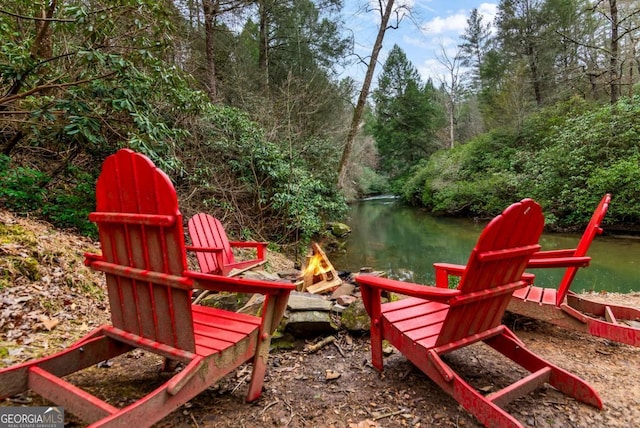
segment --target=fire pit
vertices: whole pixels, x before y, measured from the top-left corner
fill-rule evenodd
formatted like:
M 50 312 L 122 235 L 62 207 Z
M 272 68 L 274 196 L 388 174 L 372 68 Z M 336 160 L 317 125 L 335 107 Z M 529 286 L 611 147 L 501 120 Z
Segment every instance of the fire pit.
M 311 247 L 311 251 L 307 258 L 307 263 L 302 275 L 302 281 L 298 282 L 300 290 L 315 294 L 333 290 L 343 283 L 338 276 L 337 272 L 318 243 L 313 243 Z

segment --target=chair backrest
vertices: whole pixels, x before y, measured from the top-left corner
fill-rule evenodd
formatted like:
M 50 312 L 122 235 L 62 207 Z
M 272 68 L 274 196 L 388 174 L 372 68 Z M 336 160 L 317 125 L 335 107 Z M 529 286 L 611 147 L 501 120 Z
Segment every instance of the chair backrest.
M 177 348 L 195 352 L 191 306 L 191 285 L 182 275 L 187 268 L 182 219 L 175 190 L 169 178 L 146 157 L 127 149 L 123 149 L 105 159 L 96 187 L 96 212 L 90 214 L 90 219 L 98 224 L 102 255 L 101 261 L 95 264 L 106 273 L 111 315 L 113 326 L 136 335 Z
M 204 251 L 198 251 L 196 255 L 198 263 L 202 272 L 209 273 L 223 274 L 225 266 L 235 263 L 235 258 L 224 228 L 218 219 L 206 213 L 200 213 L 193 216 L 188 223 L 188 230 L 194 247 L 218 248 L 222 248 L 222 258 L 223 266 L 219 266 L 218 260 L 215 253 Z
M 531 255 L 540 249 L 538 242 L 543 229 L 544 223 L 541 207 L 532 199 L 525 199 L 520 202 L 511 205 L 495 218 L 485 227 L 472 251 L 459 285 L 462 294 L 453 301 L 445 319 L 436 345 L 443 345 L 499 326 L 512 294 L 516 289 L 521 287 L 521 279 Z
M 603 231 L 601 224 L 607 212 L 611 198 L 611 194 L 605 194 L 596 208 L 575 250 L 574 256 L 579 257 L 586 256 L 589 248 L 595 236 L 601 234 Z M 571 267 L 567 268 L 558 288 L 556 296 L 556 304 L 559 305 L 563 302 L 577 272 L 579 267 Z

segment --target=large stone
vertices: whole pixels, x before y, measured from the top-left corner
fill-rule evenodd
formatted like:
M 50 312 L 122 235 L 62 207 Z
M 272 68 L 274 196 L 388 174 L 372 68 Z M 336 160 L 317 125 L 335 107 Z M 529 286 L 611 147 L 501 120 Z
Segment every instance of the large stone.
M 334 290 L 331 296 L 331 300 L 334 300 L 341 296 L 347 295 L 351 295 L 353 294 L 355 289 L 355 285 L 347 282 L 343 282 L 336 290 Z
M 342 313 L 341 321 L 343 327 L 352 332 L 366 332 L 370 330 L 370 319 L 361 299 L 354 302 L 345 309 Z
M 241 277 L 249 279 L 269 281 L 279 282 L 283 282 L 280 276 L 263 270 L 249 270 L 242 273 Z
M 343 223 L 337 222 L 331 222 L 327 224 L 328 228 L 334 236 L 339 237 L 341 238 L 347 236 L 350 232 L 351 234 L 351 228 L 347 225 Z
M 200 302 L 201 305 L 221 309 L 232 311 L 236 311 L 247 303 L 251 296 L 250 294 L 241 293 L 219 292 L 221 293 L 210 294 Z
M 287 314 L 285 331 L 292 333 L 297 338 L 316 337 L 328 333 L 332 333 L 338 330 L 338 328 L 333 322 L 329 313 L 324 311 L 292 311 Z
M 330 311 L 332 306 L 331 302 L 326 300 L 323 296 L 307 293 L 294 291 L 290 295 L 287 307 L 293 311 L 312 311 L 316 310 L 323 311 Z

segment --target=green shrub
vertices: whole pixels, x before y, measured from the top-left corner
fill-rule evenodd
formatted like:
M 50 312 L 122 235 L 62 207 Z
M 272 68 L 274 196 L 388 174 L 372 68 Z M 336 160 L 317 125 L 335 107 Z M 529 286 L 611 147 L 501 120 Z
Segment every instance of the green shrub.
M 368 167 L 363 167 L 361 173 L 358 178 L 358 186 L 362 195 L 367 196 L 385 194 L 390 192 L 390 184 L 387 178 Z
M 48 178 L 45 174 L 33 169 L 21 167 L 13 167 L 8 157 L 4 155 L 0 155 L 0 199 L 8 209 L 18 212 L 28 212 L 36 210 L 40 207 L 43 201 L 44 193 L 44 185 L 48 182 Z

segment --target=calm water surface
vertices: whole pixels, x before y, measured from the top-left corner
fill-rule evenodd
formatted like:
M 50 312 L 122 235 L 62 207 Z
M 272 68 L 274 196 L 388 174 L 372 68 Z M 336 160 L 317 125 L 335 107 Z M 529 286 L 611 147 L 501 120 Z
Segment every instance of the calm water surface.
M 485 224 L 462 219 L 434 217 L 419 209 L 403 206 L 390 198 L 378 198 L 359 202 L 353 205 L 345 222 L 353 229 L 347 240 L 344 252 L 328 254 L 335 269 L 356 272 L 365 266 L 386 271 L 391 278 L 423 283 L 433 283 L 434 275 L 432 266 L 433 262 L 466 263 L 468 256 Z M 605 290 L 616 292 L 640 291 L 640 281 L 638 266 L 640 259 L 640 239 L 597 236 L 588 253 L 592 258 L 591 266 L 579 270 L 572 286 L 573 291 Z M 543 249 L 575 248 L 580 236 L 568 234 L 543 234 L 540 243 Z M 543 286 L 557 286 L 564 271 L 552 269 L 530 271 L 536 274 L 536 284 Z M 606 233 L 606 220 L 604 226 Z

